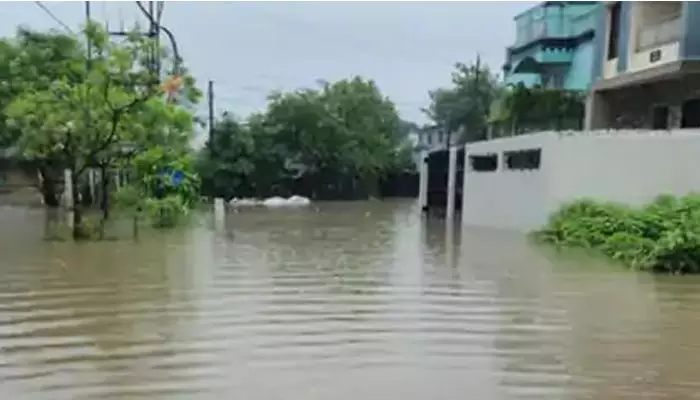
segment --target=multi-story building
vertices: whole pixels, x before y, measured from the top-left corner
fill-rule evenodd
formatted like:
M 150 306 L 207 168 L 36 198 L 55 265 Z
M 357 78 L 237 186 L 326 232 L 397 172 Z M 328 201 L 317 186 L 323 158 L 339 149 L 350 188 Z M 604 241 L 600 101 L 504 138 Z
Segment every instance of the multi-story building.
M 594 83 L 588 98 L 586 125 L 587 129 L 626 128 L 663 129 L 700 127 L 700 2 L 684 1 L 604 2 L 598 12 L 599 35 L 595 38 L 596 50 L 593 68 Z
M 582 90 L 588 89 L 593 79 L 593 65 L 595 58 L 595 42 L 600 3 L 593 1 L 546 1 L 514 17 L 516 28 L 516 37 L 515 44 L 507 49 L 506 60 L 504 67 L 504 75 L 507 83 L 522 83 L 529 87 L 536 85 L 554 88 Z

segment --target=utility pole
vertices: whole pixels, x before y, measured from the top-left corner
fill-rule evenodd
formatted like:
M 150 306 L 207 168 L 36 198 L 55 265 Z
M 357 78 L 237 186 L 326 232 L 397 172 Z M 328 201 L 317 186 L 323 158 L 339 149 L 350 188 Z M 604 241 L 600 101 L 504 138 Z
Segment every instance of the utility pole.
M 208 82 L 208 113 L 209 125 L 208 129 L 209 137 L 209 146 L 212 146 L 213 142 L 214 130 L 214 83 L 211 79 Z
M 88 0 L 84 2 L 85 14 L 85 18 L 86 28 L 91 22 L 91 2 Z M 92 45 L 90 37 L 88 35 L 87 40 L 87 66 L 89 70 L 91 66 L 92 56 Z
M 147 57 L 147 63 L 149 72 L 156 77 L 159 84 L 161 80 L 160 72 L 161 68 L 160 51 L 160 36 L 161 28 L 159 16 L 164 5 L 162 1 L 155 2 L 153 1 L 148 1 L 147 8 L 142 5 L 140 1 L 135 2 L 144 14 L 148 14 L 148 30 L 140 35 L 142 35 L 154 41 L 154 45 Z M 125 30 L 122 23 L 119 30 L 115 31 L 107 31 L 110 36 L 126 37 L 131 33 Z M 157 2 L 158 4 L 158 9 L 155 8 Z
M 86 68 L 87 80 L 92 70 L 92 60 L 93 52 L 92 39 L 90 35 L 91 13 L 91 2 L 87 0 L 84 3 L 85 22 L 86 32 L 87 49 Z M 95 174 L 94 169 L 90 168 L 87 170 L 89 185 L 90 203 L 94 204 L 96 195 L 95 184 Z M 86 102 L 84 112 L 84 122 L 86 127 L 90 126 L 89 106 Z

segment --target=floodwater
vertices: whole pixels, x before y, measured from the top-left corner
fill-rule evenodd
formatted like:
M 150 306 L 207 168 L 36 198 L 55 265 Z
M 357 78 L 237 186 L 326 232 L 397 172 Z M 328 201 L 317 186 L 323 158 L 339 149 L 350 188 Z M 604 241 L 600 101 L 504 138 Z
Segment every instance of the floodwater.
M 331 400 L 548 399 L 700 399 L 700 280 L 690 277 L 659 278 L 626 272 L 597 261 L 555 257 L 552 252 L 531 247 L 520 235 L 484 230 L 462 232 L 437 220 L 423 222 L 410 202 L 323 204 L 308 210 L 250 210 L 230 215 L 224 231 L 217 231 L 206 217 L 199 226 L 141 240 L 79 244 L 42 242 L 42 212 L 8 208 L 0 210 L 0 399 L 238 399 Z

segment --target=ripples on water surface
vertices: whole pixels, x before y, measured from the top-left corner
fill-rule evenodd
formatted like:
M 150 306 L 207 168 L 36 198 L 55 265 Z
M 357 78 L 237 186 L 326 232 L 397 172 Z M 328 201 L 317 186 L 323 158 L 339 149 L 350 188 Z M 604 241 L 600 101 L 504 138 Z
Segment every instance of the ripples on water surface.
M 518 235 L 486 231 L 451 232 L 441 221 L 422 222 L 410 203 L 322 204 L 321 210 L 245 211 L 229 217 L 226 234 L 204 226 L 159 237 L 143 238 L 138 245 L 127 241 L 83 244 L 40 242 L 42 220 L 39 211 L 0 209 L 0 399 L 360 399 L 675 399 L 698 398 L 700 292 L 695 278 L 655 278 L 627 273 L 591 262 L 559 260 L 532 248 Z

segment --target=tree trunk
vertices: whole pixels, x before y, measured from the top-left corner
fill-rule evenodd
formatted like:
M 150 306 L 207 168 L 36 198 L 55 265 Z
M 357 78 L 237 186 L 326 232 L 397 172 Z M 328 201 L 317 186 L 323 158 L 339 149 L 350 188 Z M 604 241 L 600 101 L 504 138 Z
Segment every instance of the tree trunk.
M 40 177 L 39 188 L 43 198 L 44 205 L 49 208 L 58 208 L 60 205 L 60 200 L 57 192 L 56 183 L 56 179 L 50 175 L 49 169 L 45 166 L 41 166 L 38 168 Z
M 81 203 L 78 199 L 79 191 L 78 184 L 79 180 L 73 172 L 71 175 L 72 186 L 73 200 L 73 240 L 81 240 L 86 238 L 86 233 L 83 226 L 83 218 L 82 207 Z
M 105 222 L 109 217 L 109 184 L 110 180 L 108 176 L 106 166 L 102 165 L 100 168 L 101 180 L 102 189 L 101 190 L 101 202 L 102 218 Z

